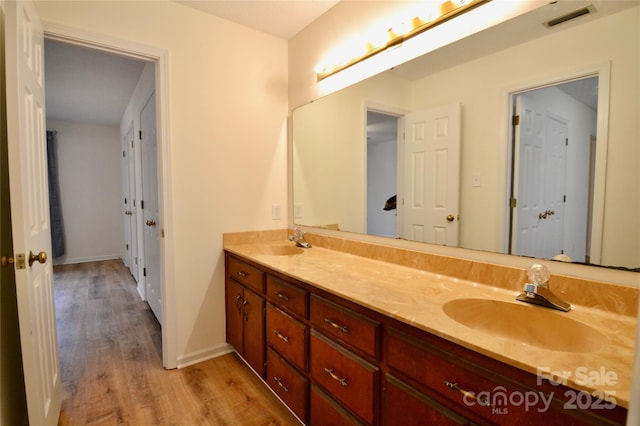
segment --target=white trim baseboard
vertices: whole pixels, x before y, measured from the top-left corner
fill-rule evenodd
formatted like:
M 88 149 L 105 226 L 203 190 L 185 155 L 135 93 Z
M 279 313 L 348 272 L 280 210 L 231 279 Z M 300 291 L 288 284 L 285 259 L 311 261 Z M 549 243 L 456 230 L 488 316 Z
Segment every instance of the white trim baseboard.
M 185 354 L 177 357 L 177 368 L 182 368 L 224 355 L 233 352 L 234 350 L 229 344 L 225 343 L 218 345 L 214 346 L 198 351 L 189 354 Z

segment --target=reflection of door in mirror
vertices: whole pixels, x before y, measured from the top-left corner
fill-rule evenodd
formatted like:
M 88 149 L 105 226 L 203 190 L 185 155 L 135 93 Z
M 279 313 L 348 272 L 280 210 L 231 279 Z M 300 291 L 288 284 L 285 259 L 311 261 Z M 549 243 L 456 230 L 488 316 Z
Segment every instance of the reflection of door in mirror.
M 514 121 L 513 158 L 514 169 L 512 187 L 511 253 L 542 258 L 553 258 L 558 256 L 562 259 L 584 262 L 589 258 L 589 242 L 591 238 L 590 183 L 593 179 L 592 135 L 596 133 L 597 119 L 597 76 L 572 82 L 514 94 L 515 115 L 520 120 Z
M 367 146 L 367 166 L 366 170 L 367 200 L 367 234 L 391 237 L 397 237 L 397 204 L 393 203 L 393 198 L 397 193 L 397 175 L 398 129 L 398 116 L 368 109 L 366 120 Z
M 461 104 L 452 104 L 426 110 L 413 112 L 405 116 L 404 143 L 402 168 L 403 178 L 402 194 L 403 204 L 403 214 L 402 219 L 403 227 L 402 238 L 441 245 L 457 246 L 459 236 L 458 213 L 459 209 L 461 125 Z
M 459 167 L 460 159 L 460 105 L 453 105 L 410 113 L 401 119 L 397 116 L 367 109 L 367 234 L 402 238 L 417 241 L 456 246 L 458 242 Z M 400 155 L 398 155 L 398 134 L 404 136 Z

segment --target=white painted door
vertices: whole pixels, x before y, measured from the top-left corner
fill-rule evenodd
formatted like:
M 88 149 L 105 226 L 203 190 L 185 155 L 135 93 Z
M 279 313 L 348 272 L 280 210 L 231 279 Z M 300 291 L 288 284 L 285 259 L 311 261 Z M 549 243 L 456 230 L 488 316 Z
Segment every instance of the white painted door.
M 537 105 L 533 100 L 519 95 L 516 99 L 516 115 L 520 117 L 520 123 L 516 126 L 515 137 L 515 163 L 517 167 L 514 173 L 514 190 L 513 197 L 518 201 L 513 217 L 512 246 L 515 255 L 534 256 L 542 241 L 542 234 L 538 215 L 542 211 L 542 189 L 541 182 L 543 173 L 544 129 L 544 107 Z
M 566 162 L 566 149 L 568 126 L 565 120 L 548 112 L 545 107 L 524 94 L 516 97 L 516 113 L 520 118 L 520 122 L 515 129 L 515 147 L 514 196 L 517 200 L 513 218 L 512 246 L 515 254 L 543 258 L 552 258 L 556 255 L 563 253 Z
M 125 255 L 123 258 L 125 265 L 131 270 L 133 265 L 131 247 L 132 236 L 131 231 L 131 196 L 129 187 L 131 178 L 129 171 L 129 160 L 130 162 L 128 147 L 128 134 L 125 134 L 122 139 L 122 163 L 121 167 L 122 181 L 122 206 L 124 229 Z M 134 129 L 132 129 L 127 133 L 132 133 Z
M 138 281 L 138 247 L 136 193 L 135 176 L 135 161 L 134 138 L 134 127 L 132 122 L 123 140 L 123 173 L 125 182 L 123 191 L 125 200 L 124 212 L 125 218 L 125 229 L 127 249 L 127 255 L 129 259 L 128 267 L 136 282 Z
M 568 127 L 566 120 L 547 112 L 545 123 L 545 156 L 543 180 L 544 189 L 542 198 L 545 211 L 541 213 L 544 225 L 543 230 L 542 244 L 540 248 L 540 257 L 549 258 L 564 253 L 564 219 L 566 168 L 566 158 Z
M 158 321 L 162 324 L 162 311 L 159 240 L 160 234 L 158 191 L 156 122 L 156 114 L 155 91 L 141 110 L 140 117 L 142 176 L 142 211 L 144 223 L 144 263 L 146 298 Z
M 57 425 L 62 398 L 54 306 L 52 261 L 46 258 L 51 252 L 46 146 L 43 45 L 43 35 L 39 20 L 32 3 L 27 1 L 5 2 L 5 33 L 7 100 L 7 120 L 11 211 L 14 256 L 25 255 L 25 267 L 16 264 L 16 280 L 18 315 L 29 421 L 33 425 Z M 29 259 L 31 252 L 38 259 L 31 264 Z
M 404 202 L 402 207 L 403 221 L 403 238 L 413 240 L 443 245 L 458 246 L 459 179 L 461 130 L 461 104 L 454 104 L 425 111 L 415 112 L 405 116 L 405 139 L 403 159 L 404 179 Z

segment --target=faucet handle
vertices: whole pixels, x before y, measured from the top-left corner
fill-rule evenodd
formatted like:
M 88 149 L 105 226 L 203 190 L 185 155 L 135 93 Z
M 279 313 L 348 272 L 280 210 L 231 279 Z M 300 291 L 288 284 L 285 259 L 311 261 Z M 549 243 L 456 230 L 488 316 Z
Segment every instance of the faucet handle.
M 551 275 L 549 269 L 545 265 L 539 264 L 533 264 L 528 268 L 527 273 L 529 278 L 534 284 L 538 286 L 547 287 L 547 283 Z

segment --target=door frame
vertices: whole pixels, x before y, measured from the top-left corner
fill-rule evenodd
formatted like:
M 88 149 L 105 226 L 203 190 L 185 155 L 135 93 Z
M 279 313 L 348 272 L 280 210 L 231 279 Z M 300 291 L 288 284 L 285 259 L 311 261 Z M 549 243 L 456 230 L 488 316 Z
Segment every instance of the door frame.
M 511 190 L 514 167 L 513 163 L 514 155 L 513 149 L 514 139 L 511 122 L 515 106 L 514 101 L 516 95 L 524 92 L 557 85 L 565 82 L 597 76 L 599 78 L 598 93 L 597 128 L 596 136 L 597 144 L 594 165 L 593 212 L 591 223 L 592 237 L 590 250 L 592 263 L 600 264 L 602 252 L 602 239 L 604 219 L 604 209 L 608 144 L 611 62 L 607 61 L 541 77 L 535 80 L 526 81 L 504 89 L 503 93 L 504 105 L 504 114 L 501 123 L 505 135 L 504 154 L 507 159 L 506 163 L 503 193 L 505 202 L 503 212 L 503 252 L 508 254 L 509 250 L 511 222 L 510 216 L 511 210 L 509 201 L 511 197 Z
M 404 116 L 410 112 L 408 109 L 396 106 L 369 100 L 365 100 L 362 104 L 362 144 L 364 164 L 363 168 L 365 172 L 363 181 L 364 201 L 363 205 L 364 219 L 364 225 L 365 231 L 367 224 L 367 184 L 368 180 L 367 161 L 367 115 L 368 111 L 372 111 L 388 115 L 397 117 L 398 121 L 397 148 L 397 174 L 396 178 L 397 186 L 397 199 L 400 199 L 403 194 L 403 163 L 400 159 L 403 154 L 403 143 L 402 139 L 404 131 Z M 402 238 L 402 207 L 401 203 L 397 203 L 396 238 Z
M 127 40 L 119 39 L 49 22 L 43 19 L 42 24 L 45 38 L 73 44 L 123 56 L 155 62 L 155 85 L 157 109 L 158 177 L 158 189 L 161 226 L 165 236 L 161 238 L 160 247 L 162 310 L 163 324 L 161 328 L 162 340 L 162 356 L 164 369 L 177 369 L 177 319 L 175 303 L 173 240 L 173 222 L 172 195 L 170 190 L 172 186 L 171 165 L 172 161 L 169 125 L 170 120 L 169 81 L 169 54 L 167 50 Z

